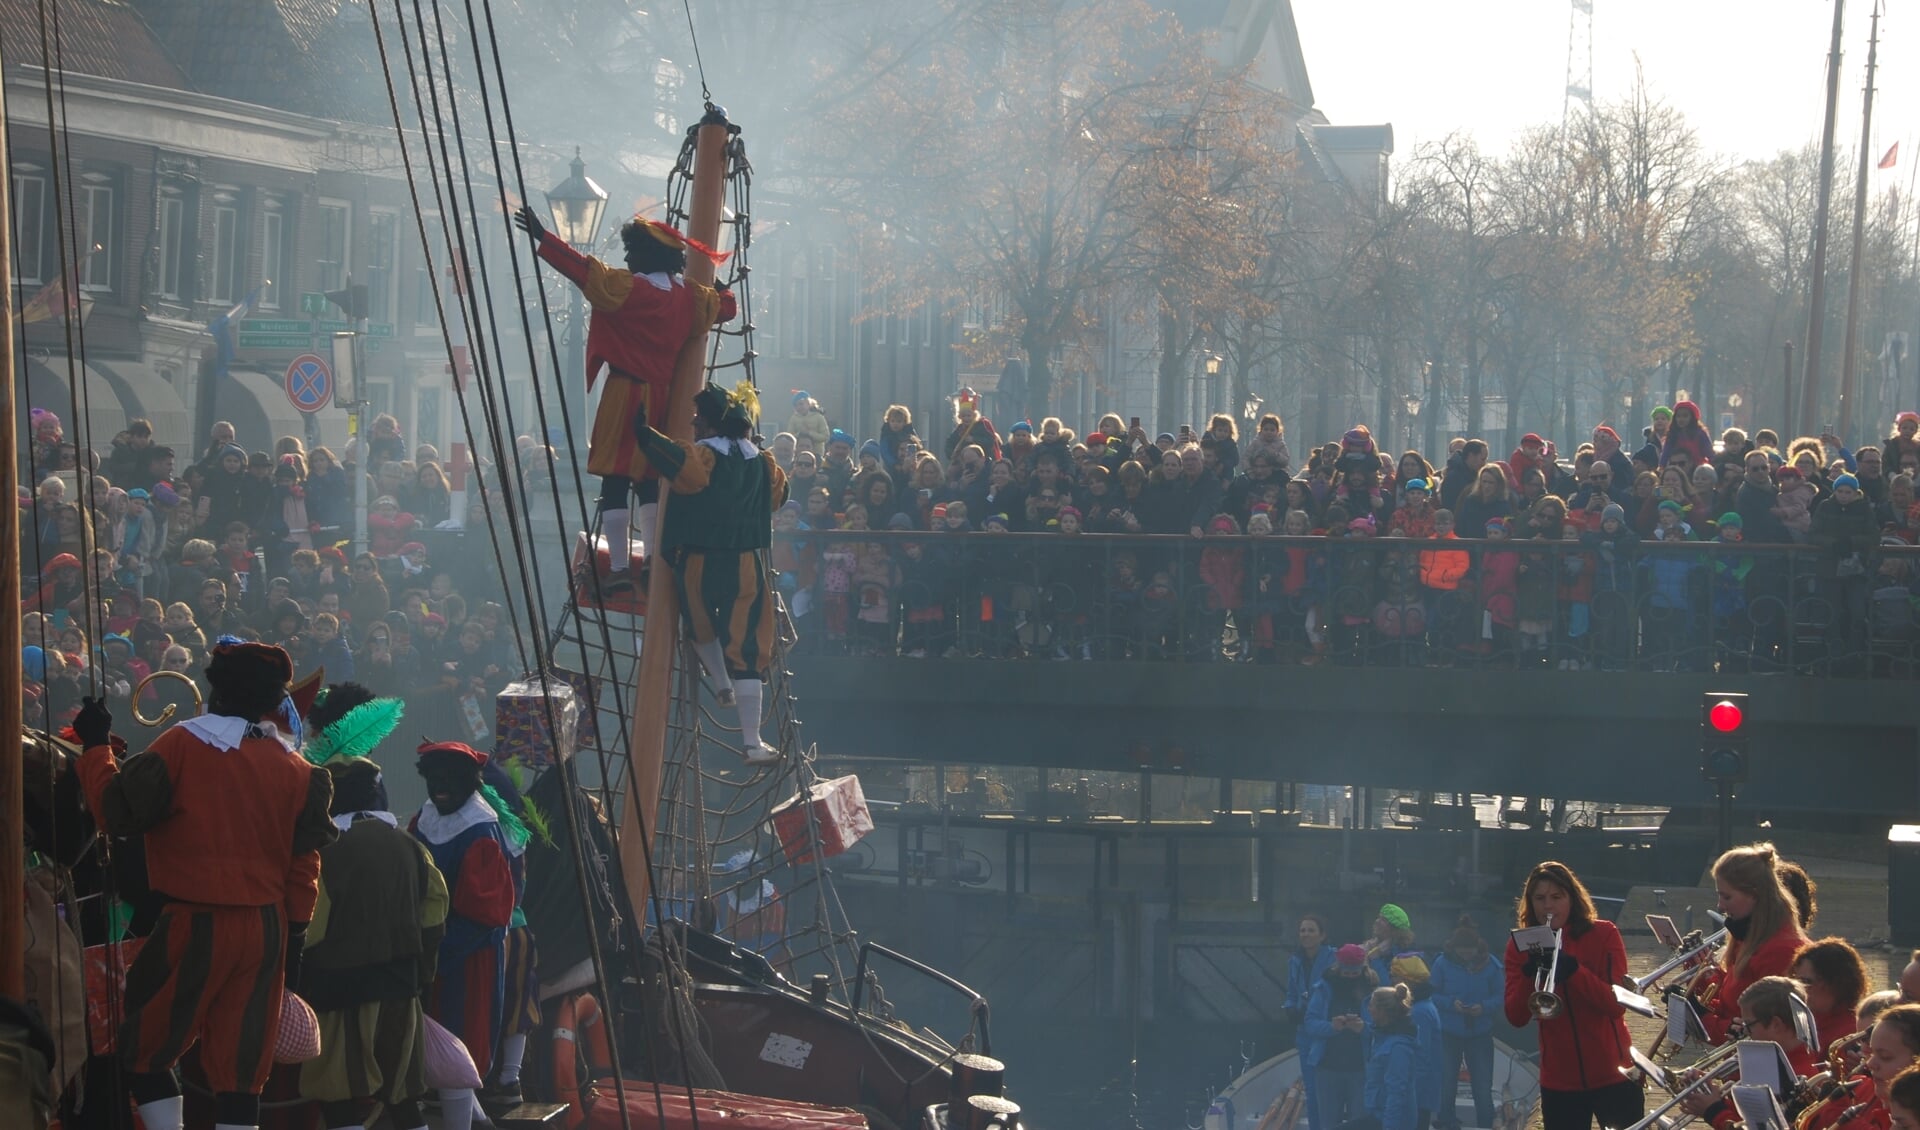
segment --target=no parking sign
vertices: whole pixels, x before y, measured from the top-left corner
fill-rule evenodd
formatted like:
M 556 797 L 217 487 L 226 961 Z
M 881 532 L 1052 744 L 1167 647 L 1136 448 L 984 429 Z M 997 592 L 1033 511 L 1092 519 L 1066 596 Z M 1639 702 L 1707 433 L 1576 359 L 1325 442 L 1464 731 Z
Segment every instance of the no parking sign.
M 300 355 L 293 360 L 286 371 L 283 383 L 288 399 L 298 410 L 308 413 L 318 412 L 330 403 L 333 395 L 333 375 L 327 362 L 319 356 L 310 353 Z

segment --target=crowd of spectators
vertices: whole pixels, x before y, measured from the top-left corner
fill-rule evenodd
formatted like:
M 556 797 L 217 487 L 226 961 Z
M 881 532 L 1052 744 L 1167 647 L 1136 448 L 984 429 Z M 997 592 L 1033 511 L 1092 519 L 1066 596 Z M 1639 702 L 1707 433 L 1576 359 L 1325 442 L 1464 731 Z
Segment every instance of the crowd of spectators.
M 34 409 L 21 481 L 24 658 L 29 725 L 57 728 L 70 722 L 84 694 L 104 692 L 116 717 L 155 716 L 169 704 L 190 714 L 193 692 L 180 680 L 154 679 L 133 703 L 135 689 L 154 670 L 178 671 L 199 683 L 211 643 L 224 635 L 279 644 L 293 657 L 298 678 L 324 668 L 328 683 L 354 679 L 380 694 L 406 698 L 415 731 L 470 740 L 491 731 L 491 698 L 519 668 L 497 578 L 484 576 L 455 547 L 461 525 L 486 519 L 478 490 L 470 493 L 465 515 L 451 513 L 458 500 L 438 451 L 427 443 L 409 449 L 393 416 L 376 416 L 364 447 L 368 478 L 368 552 L 350 555 L 361 444 L 350 443 L 343 457 L 290 436 L 251 451 L 229 422 L 215 423 L 203 450 L 187 458 L 154 440 L 151 423 L 136 418 L 101 453 L 71 441 L 55 413 Z M 125 733 L 137 748 L 156 731 L 129 726 Z
M 1390 454 L 1364 424 L 1295 456 L 1278 415 L 1261 415 L 1248 436 L 1228 414 L 1162 433 L 1106 413 L 1083 435 L 1056 418 L 995 428 L 965 388 L 942 435 L 923 439 L 907 407 L 889 406 L 869 440 L 835 425 L 805 391 L 769 446 L 790 477 L 791 499 L 775 518 L 774 568 L 804 646 L 860 654 L 1027 656 L 1060 659 L 1138 657 L 1273 662 L 1481 662 L 1577 668 L 1889 670 L 1881 650 L 1913 652 L 1918 560 L 1905 550 L 1920 541 L 1920 413 L 1901 412 L 1883 443 L 1851 450 L 1833 434 L 1785 439 L 1770 429 L 1708 433 L 1693 402 L 1657 407 L 1632 440 L 1603 423 L 1569 455 L 1532 433 L 1503 459 L 1479 438 L 1453 438 L 1444 452 Z

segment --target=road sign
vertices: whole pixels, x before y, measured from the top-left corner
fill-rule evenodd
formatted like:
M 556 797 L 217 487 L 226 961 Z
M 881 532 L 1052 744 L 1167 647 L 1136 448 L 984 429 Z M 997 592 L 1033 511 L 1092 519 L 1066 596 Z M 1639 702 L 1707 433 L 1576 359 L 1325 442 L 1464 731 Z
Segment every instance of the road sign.
M 327 362 L 318 356 L 310 353 L 297 356 L 289 366 L 284 377 L 284 386 L 290 402 L 299 410 L 309 413 L 317 412 L 329 404 L 333 395 L 333 376 Z
M 307 333 L 292 334 L 284 333 L 252 333 L 242 332 L 238 337 L 238 347 L 245 349 L 284 349 L 303 350 L 311 348 L 313 341 L 312 335 Z

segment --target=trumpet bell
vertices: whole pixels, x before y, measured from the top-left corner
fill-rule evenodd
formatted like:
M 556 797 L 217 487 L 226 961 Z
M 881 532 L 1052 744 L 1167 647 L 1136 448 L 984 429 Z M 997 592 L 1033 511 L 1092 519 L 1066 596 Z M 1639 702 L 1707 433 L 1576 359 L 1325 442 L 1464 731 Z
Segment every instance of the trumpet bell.
M 1529 999 L 1529 1007 L 1532 1014 L 1539 1019 L 1549 1019 L 1559 1015 L 1563 1008 L 1562 1000 L 1556 994 L 1545 991 L 1539 991 L 1532 994 Z

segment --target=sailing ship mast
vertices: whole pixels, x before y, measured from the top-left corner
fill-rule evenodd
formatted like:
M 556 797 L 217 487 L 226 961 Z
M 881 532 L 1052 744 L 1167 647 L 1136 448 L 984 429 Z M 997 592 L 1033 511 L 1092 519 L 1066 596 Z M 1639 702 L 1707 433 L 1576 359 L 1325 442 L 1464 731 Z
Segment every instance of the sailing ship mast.
M 21 619 L 17 612 L 0 616 L 0 910 L 0 996 L 20 1001 L 25 996 L 24 889 L 25 877 L 22 754 L 23 724 Z M 10 225 L 0 222 L 0 312 L 5 314 L 6 342 L 0 349 L 0 444 L 0 490 L 4 490 L 6 504 L 0 507 L 0 592 L 11 593 L 17 603 L 20 586 L 20 510 L 14 501 L 17 494 L 17 431 L 20 415 L 15 408 L 15 334 Z M 0 216 L 11 216 L 10 152 L 0 145 Z M 0 121 L 5 120 L 4 74 L 0 74 Z
M 658 556 L 658 528 L 642 532 L 652 564 L 649 570 L 645 626 L 635 681 L 626 801 L 622 808 L 618 845 L 625 885 L 636 913 L 644 915 L 651 878 L 646 864 L 655 827 L 665 760 L 673 660 L 679 637 L 679 606 L 672 572 Z M 724 202 L 729 124 L 722 109 L 710 105 L 697 130 L 686 236 L 709 246 L 717 246 Z M 663 432 L 674 440 L 692 441 L 693 399 L 704 380 L 711 327 L 700 325 L 678 353 Z M 685 277 L 689 284 L 712 285 L 715 266 L 705 255 L 688 255 Z M 665 481 L 661 482 L 658 513 L 662 528 L 671 499 Z
M 1810 280 L 1808 330 L 1805 342 L 1800 418 L 1802 429 L 1811 431 L 1819 404 L 1822 344 L 1825 313 L 1825 280 L 1831 199 L 1835 160 L 1834 152 L 1842 46 L 1844 0 L 1835 0 L 1828 70 L 1813 251 Z
M 1862 131 L 1855 192 L 1845 337 L 1841 378 L 1841 398 L 1837 434 L 1844 439 L 1850 435 L 1855 396 L 1857 331 L 1862 282 L 1864 233 L 1871 151 L 1871 136 L 1877 54 L 1877 29 L 1881 6 L 1877 2 L 1871 16 L 1870 44 L 1866 70 Z

